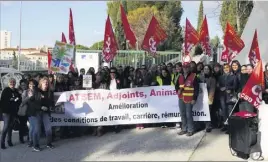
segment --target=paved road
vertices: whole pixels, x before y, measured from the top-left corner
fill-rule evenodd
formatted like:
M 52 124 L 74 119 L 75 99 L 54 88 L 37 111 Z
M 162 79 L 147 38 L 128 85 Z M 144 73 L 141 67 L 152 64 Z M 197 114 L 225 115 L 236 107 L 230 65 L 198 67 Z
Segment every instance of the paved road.
M 215 131 L 207 136 L 204 132 L 200 132 L 191 137 L 181 136 L 176 135 L 177 130 L 165 128 L 149 128 L 142 130 L 125 130 L 118 134 L 108 133 L 101 137 L 84 136 L 84 137 L 65 140 L 60 140 L 54 143 L 56 148 L 52 150 L 46 149 L 40 152 L 32 152 L 32 150 L 24 145 L 18 143 L 17 132 L 14 136 L 14 142 L 15 146 L 1 151 L 0 162 L 20 162 L 24 161 L 31 162 L 44 162 L 48 161 L 53 162 L 58 162 L 62 161 L 66 162 L 71 161 L 145 161 L 192 161 L 203 160 L 210 161 L 223 160 L 238 161 L 238 158 L 232 157 L 228 149 L 228 140 L 227 135 L 219 133 L 219 131 Z

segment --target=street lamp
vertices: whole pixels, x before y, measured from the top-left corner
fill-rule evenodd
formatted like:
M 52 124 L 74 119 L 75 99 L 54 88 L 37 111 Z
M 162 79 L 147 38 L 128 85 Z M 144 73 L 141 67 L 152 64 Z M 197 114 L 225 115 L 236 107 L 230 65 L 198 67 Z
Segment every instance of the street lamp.
M 20 18 L 19 33 L 19 42 L 18 57 L 18 68 L 17 68 L 19 72 L 20 70 L 20 62 L 21 48 L 21 31 L 22 17 L 22 1 L 20 1 Z

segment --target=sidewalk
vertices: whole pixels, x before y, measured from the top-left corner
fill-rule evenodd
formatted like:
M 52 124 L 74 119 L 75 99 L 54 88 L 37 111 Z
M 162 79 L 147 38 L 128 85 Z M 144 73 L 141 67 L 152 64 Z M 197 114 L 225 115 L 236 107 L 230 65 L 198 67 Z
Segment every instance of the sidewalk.
M 229 149 L 229 137 L 228 135 L 221 132 L 221 131 L 217 129 L 215 130 L 214 130 L 210 133 L 206 133 L 197 148 L 193 153 L 193 154 L 189 159 L 189 161 L 246 161 L 233 156 L 232 156 Z
M 40 152 L 32 152 L 32 150 L 25 145 L 19 144 L 18 139 L 18 134 L 16 131 L 13 136 L 15 147 L 0 151 L 0 162 L 18 162 L 25 161 L 29 162 L 44 161 L 58 162 L 59 161 L 129 161 L 220 161 L 244 161 L 234 157 L 233 157 L 229 151 L 228 144 L 228 135 L 223 134 L 216 130 L 208 134 L 204 132 L 200 132 L 191 137 L 181 136 L 176 135 L 177 131 L 178 130 L 166 128 L 148 128 L 143 130 L 138 130 L 134 129 L 130 130 L 124 130 L 118 134 L 108 133 L 101 137 L 86 136 L 78 138 L 57 141 L 53 144 L 57 147 L 53 150 L 45 149 Z M 42 144 L 46 143 L 42 140 Z

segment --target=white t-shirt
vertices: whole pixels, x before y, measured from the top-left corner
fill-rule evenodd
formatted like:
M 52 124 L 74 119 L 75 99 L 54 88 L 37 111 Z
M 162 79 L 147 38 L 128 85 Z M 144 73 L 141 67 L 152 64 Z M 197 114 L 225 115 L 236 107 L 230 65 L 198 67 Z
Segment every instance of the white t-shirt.
M 112 79 L 110 85 L 109 89 L 112 90 L 116 90 L 117 88 L 117 86 L 116 79 Z

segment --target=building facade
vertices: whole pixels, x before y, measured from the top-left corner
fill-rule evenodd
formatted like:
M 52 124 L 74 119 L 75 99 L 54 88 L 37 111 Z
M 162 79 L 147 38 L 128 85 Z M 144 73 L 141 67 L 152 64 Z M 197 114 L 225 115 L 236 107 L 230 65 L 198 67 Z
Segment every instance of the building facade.
M 48 65 L 47 62 L 48 57 L 47 56 L 47 52 L 42 48 L 22 48 L 20 53 L 20 70 L 23 71 L 30 71 L 47 70 Z M 13 60 L 16 60 L 18 57 L 19 53 L 18 48 L 6 48 L 4 49 L 0 49 L 0 60 L 12 60 L 12 64 L 16 64 L 15 67 L 18 64 Z M 0 64 L 0 66 L 4 67 L 5 66 Z M 15 59 L 14 57 L 15 55 Z
M 11 31 L 1 30 L 0 33 L 0 49 L 10 48 L 11 46 Z

